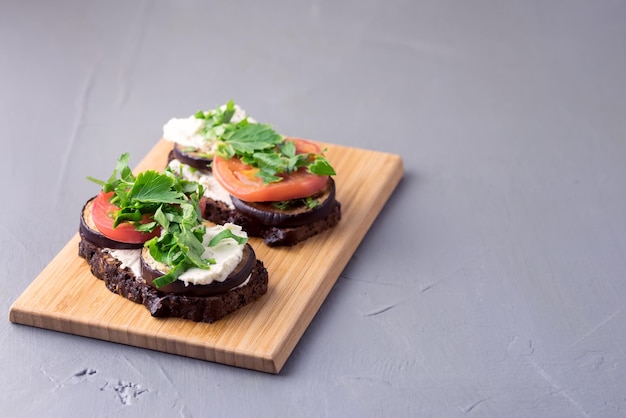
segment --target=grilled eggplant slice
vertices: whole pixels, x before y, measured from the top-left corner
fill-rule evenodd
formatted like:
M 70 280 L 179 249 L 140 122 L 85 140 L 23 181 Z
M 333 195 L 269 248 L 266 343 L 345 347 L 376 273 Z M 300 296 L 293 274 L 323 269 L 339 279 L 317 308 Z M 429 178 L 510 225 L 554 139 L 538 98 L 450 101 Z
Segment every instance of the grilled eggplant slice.
M 335 184 L 333 179 L 329 178 L 327 186 L 319 193 L 309 198 L 308 202 L 314 202 L 316 206 L 310 207 L 306 200 L 302 199 L 286 202 L 285 207 L 277 207 L 273 202 L 246 202 L 231 195 L 234 206 L 242 213 L 264 225 L 275 227 L 294 227 L 311 223 L 324 218 L 332 211 L 335 201 Z
M 228 291 L 244 283 L 248 278 L 257 261 L 255 253 L 252 247 L 247 242 L 243 249 L 243 258 L 237 266 L 223 282 L 215 282 L 205 285 L 186 284 L 179 280 L 164 286 L 157 288 L 154 285 L 154 280 L 165 273 L 152 267 L 146 260 L 150 256 L 148 248 L 143 248 L 141 256 L 141 274 L 146 283 L 158 290 L 159 292 L 176 294 L 196 297 L 211 296 Z
M 178 144 L 175 144 L 173 148 L 173 156 L 181 162 L 195 168 L 203 170 L 211 170 L 212 158 L 208 157 L 206 154 L 199 151 L 189 150 L 185 149 Z
M 81 218 L 79 232 L 86 240 L 99 247 L 114 249 L 139 249 L 143 247 L 144 243 L 126 243 L 113 240 L 100 233 L 92 220 L 91 214 L 94 197 L 86 202 L 81 213 Z

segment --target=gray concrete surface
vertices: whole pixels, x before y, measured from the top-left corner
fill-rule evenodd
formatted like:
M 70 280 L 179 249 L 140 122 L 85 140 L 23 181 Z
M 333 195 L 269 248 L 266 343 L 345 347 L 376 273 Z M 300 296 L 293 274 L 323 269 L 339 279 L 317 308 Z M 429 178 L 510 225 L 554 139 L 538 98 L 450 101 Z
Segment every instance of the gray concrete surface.
M 104 416 L 381 417 L 616 417 L 626 415 L 626 163 L 626 2 L 617 0 L 483 1 L 168 1 L 104 2 L 3 0 L 0 4 L 0 127 L 2 146 L 0 224 L 0 309 L 7 319 L 0 323 L 0 408 L 5 416 L 28 417 Z M 403 155 L 407 174 L 348 265 L 282 371 L 276 376 L 9 323 L 8 308 L 78 228 L 78 210 L 94 190 L 86 176 L 105 177 L 121 152 L 128 151 L 136 164 L 158 139 L 164 122 L 232 99 L 282 132 L 325 141 Z

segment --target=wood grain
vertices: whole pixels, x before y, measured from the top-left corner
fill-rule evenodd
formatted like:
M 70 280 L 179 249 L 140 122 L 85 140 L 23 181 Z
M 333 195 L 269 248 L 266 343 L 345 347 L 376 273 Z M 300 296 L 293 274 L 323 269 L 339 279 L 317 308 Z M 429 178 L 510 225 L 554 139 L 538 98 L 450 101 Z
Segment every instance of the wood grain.
M 259 259 L 263 261 L 269 273 L 269 288 L 267 294 L 257 301 L 213 324 L 197 323 L 176 318 L 154 319 L 145 308 L 109 291 L 101 281 L 92 276 L 85 261 L 78 256 L 78 233 L 74 236 L 11 306 L 9 317 L 12 322 L 226 364 L 271 373 L 279 372 L 366 233 L 403 176 L 403 160 L 397 155 L 330 144 L 321 144 L 327 148 L 326 155 L 336 169 L 337 198 L 342 204 L 342 219 L 337 227 L 290 248 L 269 248 L 256 238 L 250 240 Z M 164 167 L 171 144 L 161 139 L 137 167 L 136 171 L 152 168 L 160 170 Z M 77 225 L 81 209 L 77 207 Z

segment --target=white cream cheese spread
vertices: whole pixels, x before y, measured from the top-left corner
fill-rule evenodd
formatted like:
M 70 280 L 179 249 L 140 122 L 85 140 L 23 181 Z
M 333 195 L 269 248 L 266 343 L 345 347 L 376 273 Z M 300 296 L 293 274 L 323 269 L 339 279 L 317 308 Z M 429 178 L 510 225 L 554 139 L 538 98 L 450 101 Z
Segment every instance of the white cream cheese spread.
M 184 147 L 190 147 L 210 154 L 214 152 L 216 144 L 215 138 L 208 138 L 203 133 L 205 128 L 206 120 L 197 118 L 193 115 L 186 118 L 171 118 L 163 127 L 163 139 L 174 142 Z M 229 123 L 235 124 L 240 122 L 247 117 L 246 111 L 237 105 L 234 105 L 234 113 L 231 118 Z M 248 117 L 249 123 L 257 123 L 254 119 Z M 225 110 L 227 105 L 222 105 L 219 109 Z M 216 110 L 209 110 L 208 114 L 214 113 Z
M 204 285 L 209 284 L 215 281 L 219 282 L 223 282 L 237 266 L 243 258 L 243 248 L 245 244 L 238 244 L 234 239 L 230 238 L 223 239 L 216 245 L 210 248 L 208 245 L 212 238 L 225 229 L 229 229 L 233 234 L 242 237 L 247 238 L 247 233 L 238 225 L 230 223 L 207 228 L 204 238 L 205 251 L 202 257 L 216 260 L 208 270 L 197 268 L 192 268 L 184 272 L 178 279 L 187 284 Z
M 215 201 L 219 201 L 224 203 L 231 209 L 235 209 L 230 194 L 224 189 L 210 172 L 193 168 L 174 159 L 168 165 L 174 173 L 181 175 L 184 179 L 200 183 L 204 189 L 204 196 Z
M 211 264 L 209 269 L 191 268 L 180 275 L 178 279 L 186 284 L 205 285 L 215 282 L 223 282 L 232 272 L 242 260 L 244 244 L 240 244 L 231 238 L 226 238 L 219 241 L 215 246 L 209 247 L 208 245 L 212 238 L 225 229 L 229 229 L 233 234 L 242 237 L 247 238 L 247 233 L 238 225 L 230 223 L 207 227 L 203 242 L 205 246 L 205 251 L 202 257 L 206 259 L 213 259 L 216 264 Z M 167 267 L 151 258 L 144 256 L 144 261 L 154 269 L 167 272 Z
M 108 252 L 112 256 L 121 262 L 120 269 L 129 268 L 132 272 L 136 278 L 141 278 L 140 261 L 141 249 L 115 249 L 105 248 L 104 251 Z
M 206 121 L 191 116 L 187 118 L 172 118 L 163 126 L 163 138 L 169 141 L 175 142 L 184 147 L 205 148 L 205 138 L 201 133 Z M 207 148 L 212 148 L 212 145 Z

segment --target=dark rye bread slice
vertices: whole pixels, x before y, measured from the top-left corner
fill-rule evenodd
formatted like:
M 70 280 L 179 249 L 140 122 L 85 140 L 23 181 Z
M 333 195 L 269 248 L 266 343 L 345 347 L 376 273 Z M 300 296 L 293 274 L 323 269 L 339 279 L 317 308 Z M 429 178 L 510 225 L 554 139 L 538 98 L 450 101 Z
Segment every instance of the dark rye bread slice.
M 85 238 L 81 232 L 78 255 L 87 261 L 94 276 L 104 281 L 107 288 L 112 292 L 120 295 L 136 303 L 143 304 L 153 317 L 177 317 L 194 321 L 212 323 L 254 301 L 267 292 L 268 284 L 268 274 L 261 260 L 257 260 L 247 284 L 219 295 L 202 297 L 187 296 L 161 293 L 133 274 L 128 268 L 120 268 L 121 262 L 102 249 Z
M 233 223 L 241 226 L 245 230 L 249 236 L 260 237 L 269 246 L 293 246 L 300 242 L 331 228 L 335 227 L 341 219 L 341 206 L 340 202 L 335 200 L 332 208 L 327 216 L 323 218 L 307 224 L 293 227 L 280 227 L 265 225 L 241 212 L 236 209 L 233 209 L 223 202 L 214 200 L 206 197 L 206 206 L 203 214 L 203 218 L 218 224 Z M 175 158 L 173 149 L 168 155 L 168 164 Z
M 203 215 L 204 218 L 216 223 L 221 224 L 229 222 L 239 225 L 251 236 L 261 237 L 268 246 L 292 246 L 311 237 L 337 225 L 341 218 L 341 204 L 336 200 L 333 207 L 328 215 L 322 219 L 303 225 L 292 227 L 278 227 L 265 225 L 239 211 L 230 208 L 223 202 L 207 199 L 206 208 Z

